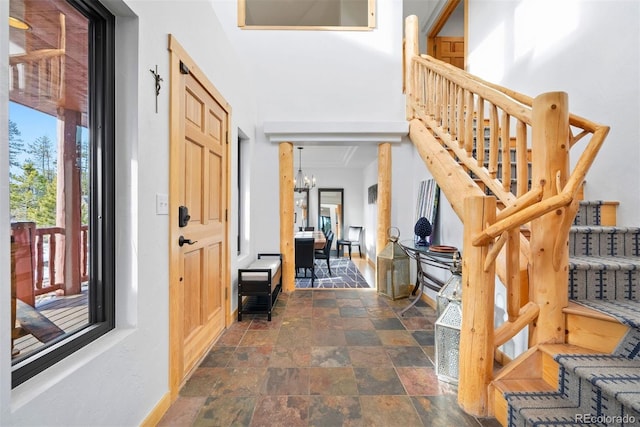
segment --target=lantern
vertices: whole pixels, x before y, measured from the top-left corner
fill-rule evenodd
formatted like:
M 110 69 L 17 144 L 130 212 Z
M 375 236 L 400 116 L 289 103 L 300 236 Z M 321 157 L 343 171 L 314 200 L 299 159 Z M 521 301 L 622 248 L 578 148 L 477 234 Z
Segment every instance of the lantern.
M 388 230 L 388 242 L 384 249 L 377 255 L 377 292 L 385 295 L 393 300 L 408 297 L 411 291 L 410 274 L 410 258 L 398 243 L 399 231 L 393 227 Z M 393 228 L 397 232 L 397 236 L 392 233 Z
M 459 376 L 459 348 L 462 319 L 461 296 L 462 298 L 462 281 L 460 263 L 456 254 L 454 254 L 453 264 L 451 268 L 452 274 L 440 291 L 437 296 L 437 308 L 438 318 L 435 324 L 435 332 L 434 330 L 435 343 L 436 373 L 439 379 L 457 385 Z
M 453 255 L 452 263 L 450 270 L 452 274 L 445 284 L 442 287 L 436 296 L 436 308 L 437 316 L 440 317 L 451 300 L 460 300 L 462 291 L 461 284 L 461 264 L 459 260 L 459 252 L 454 252 Z

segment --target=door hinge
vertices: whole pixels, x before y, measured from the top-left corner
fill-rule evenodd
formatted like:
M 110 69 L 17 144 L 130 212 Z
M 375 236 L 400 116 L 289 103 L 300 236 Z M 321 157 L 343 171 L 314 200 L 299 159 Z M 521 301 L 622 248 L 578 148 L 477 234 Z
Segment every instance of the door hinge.
M 228 209 L 225 209 L 225 222 L 229 221 L 228 220 Z
M 189 69 L 183 61 L 180 61 L 180 70 L 181 74 L 189 74 Z
M 229 143 L 229 132 L 227 128 L 225 135 L 226 144 L 228 145 Z
M 225 288 L 225 300 L 228 300 L 228 288 Z

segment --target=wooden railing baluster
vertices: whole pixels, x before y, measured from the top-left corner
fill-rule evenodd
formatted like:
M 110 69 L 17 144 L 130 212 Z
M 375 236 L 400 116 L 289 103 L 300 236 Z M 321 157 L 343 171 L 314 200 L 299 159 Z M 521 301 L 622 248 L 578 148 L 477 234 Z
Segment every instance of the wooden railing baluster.
M 499 135 L 500 125 L 499 121 L 498 108 L 495 104 L 491 104 L 490 115 L 490 126 L 489 153 L 488 169 L 489 175 L 492 179 L 497 179 L 499 142 Z
M 477 99 L 476 116 L 476 152 L 477 166 L 482 167 L 484 166 L 485 148 L 485 136 L 484 103 L 484 99 L 479 95 Z

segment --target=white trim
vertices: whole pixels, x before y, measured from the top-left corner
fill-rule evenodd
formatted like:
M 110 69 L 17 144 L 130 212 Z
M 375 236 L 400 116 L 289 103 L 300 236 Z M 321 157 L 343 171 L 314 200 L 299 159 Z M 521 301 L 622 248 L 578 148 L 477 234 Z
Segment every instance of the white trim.
M 408 122 L 404 121 L 394 122 L 264 122 L 263 129 L 269 141 L 278 143 L 283 141 L 294 142 L 316 143 L 335 142 L 351 143 L 356 142 L 367 142 L 378 143 L 383 142 L 398 143 L 402 141 L 402 137 L 408 135 Z

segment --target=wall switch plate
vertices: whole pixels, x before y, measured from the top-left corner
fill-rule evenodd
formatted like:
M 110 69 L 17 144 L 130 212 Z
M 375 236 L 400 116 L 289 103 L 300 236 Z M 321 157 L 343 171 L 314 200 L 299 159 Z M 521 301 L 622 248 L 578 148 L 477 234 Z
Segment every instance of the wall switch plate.
M 166 194 L 156 194 L 156 214 L 159 215 L 168 215 L 169 211 L 168 202 L 168 195 Z

